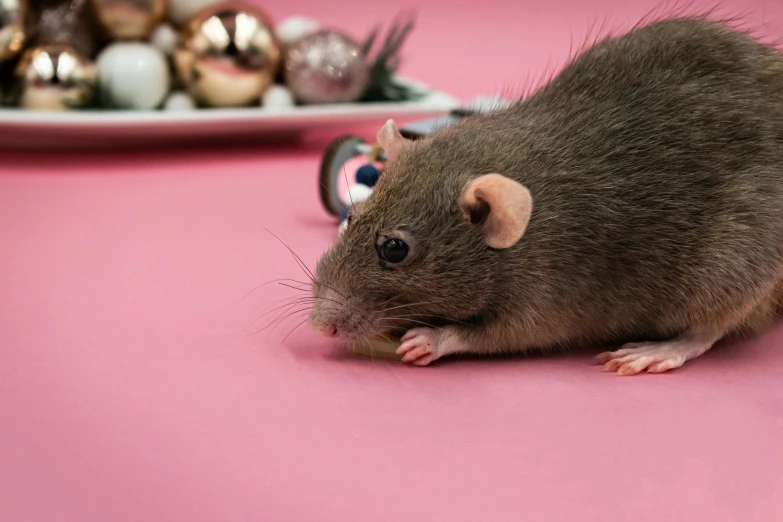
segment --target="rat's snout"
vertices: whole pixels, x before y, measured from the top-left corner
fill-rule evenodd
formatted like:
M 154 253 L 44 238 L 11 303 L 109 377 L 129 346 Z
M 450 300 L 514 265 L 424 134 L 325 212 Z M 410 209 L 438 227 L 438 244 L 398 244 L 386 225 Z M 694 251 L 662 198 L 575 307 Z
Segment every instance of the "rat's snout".
M 327 337 L 352 339 L 366 336 L 368 326 L 362 315 L 354 311 L 350 301 L 342 294 L 332 289 L 317 284 L 315 292 L 315 301 L 309 317 L 309 323 L 312 330 Z
M 328 323 L 324 324 L 316 323 L 314 326 L 314 330 L 323 335 L 334 338 L 339 336 L 339 331 L 335 323 Z
M 314 288 L 314 293 L 315 301 L 309 317 L 309 323 L 312 330 L 328 337 L 337 337 L 339 333 L 336 315 L 333 309 L 339 296 L 331 289 L 322 290 L 317 284 Z

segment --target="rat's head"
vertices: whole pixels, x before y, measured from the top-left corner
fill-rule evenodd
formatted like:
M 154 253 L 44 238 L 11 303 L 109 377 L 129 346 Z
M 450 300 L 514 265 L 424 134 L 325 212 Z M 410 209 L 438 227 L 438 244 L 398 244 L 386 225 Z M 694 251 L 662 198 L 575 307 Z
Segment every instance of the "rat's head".
M 524 186 L 500 174 L 468 171 L 471 167 L 456 157 L 453 148 L 461 146 L 442 134 L 415 141 L 405 140 L 391 120 L 378 132 L 378 142 L 389 159 L 383 175 L 370 197 L 352 208 L 347 228 L 318 263 L 313 291 L 315 302 L 310 318 L 311 327 L 324 335 L 352 339 L 365 338 L 388 332 L 396 333 L 417 326 L 467 321 L 481 315 L 503 276 L 503 252 L 518 243 L 525 231 L 532 211 L 532 196 Z

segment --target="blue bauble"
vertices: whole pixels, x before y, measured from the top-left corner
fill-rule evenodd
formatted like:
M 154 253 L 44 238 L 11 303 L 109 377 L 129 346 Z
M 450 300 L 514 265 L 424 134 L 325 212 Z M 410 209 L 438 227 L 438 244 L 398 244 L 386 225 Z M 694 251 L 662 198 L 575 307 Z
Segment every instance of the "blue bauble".
M 375 166 L 370 164 L 367 164 L 362 166 L 357 170 L 356 175 L 356 182 L 371 187 L 375 186 L 379 178 L 380 174 L 379 170 Z

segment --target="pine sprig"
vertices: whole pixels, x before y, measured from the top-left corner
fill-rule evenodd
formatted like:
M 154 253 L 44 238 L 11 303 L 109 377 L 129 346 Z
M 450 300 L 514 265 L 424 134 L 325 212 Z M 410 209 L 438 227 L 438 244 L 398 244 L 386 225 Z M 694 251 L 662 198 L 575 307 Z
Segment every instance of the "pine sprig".
M 401 51 L 403 44 L 414 27 L 414 14 L 409 12 L 408 16 L 399 16 L 390 27 L 382 44 L 370 66 L 370 81 L 360 102 L 377 102 L 390 101 L 394 102 L 411 101 L 424 97 L 426 93 L 396 81 L 396 74 L 401 61 Z M 363 52 L 368 58 L 380 34 L 380 27 L 376 26 L 370 33 L 362 45 Z
M 101 110 L 106 111 L 128 110 L 129 109 L 112 102 L 111 98 L 107 97 L 101 87 L 98 79 L 92 81 L 84 80 L 82 84 L 84 88 L 83 94 L 74 102 L 66 102 L 66 106 L 72 110 L 93 111 L 97 111 Z

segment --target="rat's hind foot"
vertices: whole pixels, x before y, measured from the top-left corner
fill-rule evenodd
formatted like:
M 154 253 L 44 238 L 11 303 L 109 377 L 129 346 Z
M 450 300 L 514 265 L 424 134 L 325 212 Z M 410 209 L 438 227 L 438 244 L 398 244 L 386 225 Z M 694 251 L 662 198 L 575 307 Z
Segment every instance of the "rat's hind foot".
M 650 373 L 661 373 L 681 367 L 686 361 L 695 359 L 710 349 L 720 336 L 700 332 L 686 334 L 669 341 L 657 342 L 630 343 L 613 352 L 605 352 L 595 357 L 599 364 L 603 364 L 603 371 L 617 372 L 617 375 L 634 375 L 645 370 Z
M 420 366 L 425 366 L 443 356 L 460 351 L 461 344 L 453 333 L 449 331 L 449 327 L 439 329 L 424 327 L 410 329 L 401 339 L 402 343 L 397 349 L 396 354 L 403 355 L 402 362 L 410 363 Z

